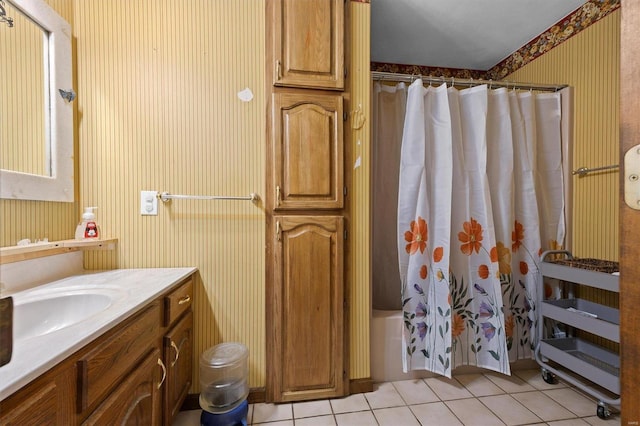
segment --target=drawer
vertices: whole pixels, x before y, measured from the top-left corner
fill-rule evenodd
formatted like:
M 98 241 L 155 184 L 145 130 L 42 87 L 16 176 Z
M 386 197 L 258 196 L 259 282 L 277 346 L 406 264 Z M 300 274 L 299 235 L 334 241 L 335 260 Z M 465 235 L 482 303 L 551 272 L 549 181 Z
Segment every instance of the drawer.
M 144 311 L 134 317 L 116 331 L 97 344 L 95 348 L 85 355 L 77 362 L 78 372 L 78 412 L 84 411 L 102 398 L 121 378 L 126 377 L 129 372 L 150 349 L 157 345 L 161 319 L 160 303 L 154 303 Z
M 193 279 L 189 278 L 175 290 L 166 296 L 165 296 L 164 301 L 165 307 L 164 324 L 165 328 L 175 322 L 182 314 L 190 309 L 193 301 Z

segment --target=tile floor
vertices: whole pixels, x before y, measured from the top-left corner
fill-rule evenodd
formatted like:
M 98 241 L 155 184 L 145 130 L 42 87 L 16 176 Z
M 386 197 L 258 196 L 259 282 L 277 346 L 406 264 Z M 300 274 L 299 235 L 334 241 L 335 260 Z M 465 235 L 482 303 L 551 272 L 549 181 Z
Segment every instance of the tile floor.
M 539 369 L 517 371 L 510 377 L 494 373 L 456 375 L 451 381 L 445 378 L 432 378 L 381 383 L 374 385 L 374 392 L 355 394 L 345 398 L 285 404 L 253 404 L 249 406 L 248 424 L 271 426 L 362 426 L 371 425 L 410 426 L 431 425 L 435 426 L 474 425 L 482 426 L 503 425 L 548 425 L 557 426 L 592 425 L 620 425 L 619 415 L 615 413 L 605 421 L 596 416 L 597 401 L 590 396 L 563 382 L 551 385 L 542 380 Z M 181 412 L 172 426 L 199 426 L 200 410 Z

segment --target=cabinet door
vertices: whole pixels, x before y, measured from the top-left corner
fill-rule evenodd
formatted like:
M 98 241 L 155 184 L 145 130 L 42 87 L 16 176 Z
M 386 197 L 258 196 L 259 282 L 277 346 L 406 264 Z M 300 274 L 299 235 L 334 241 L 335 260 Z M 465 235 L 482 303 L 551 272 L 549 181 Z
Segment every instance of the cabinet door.
M 165 376 L 161 374 L 161 366 L 164 371 L 160 355 L 160 351 L 156 348 L 109 396 L 86 420 L 82 425 L 126 425 L 131 426 L 135 425 L 142 426 L 159 425 L 161 421 L 161 408 L 160 389 Z
M 174 417 L 178 412 L 191 386 L 192 372 L 192 360 L 193 316 L 192 312 L 188 312 L 173 328 L 170 332 L 165 335 L 163 341 L 164 360 L 167 368 L 167 377 L 164 392 L 164 424 L 170 426 Z
M 311 209 L 341 209 L 344 204 L 343 136 L 342 95 L 317 95 L 290 93 L 275 93 L 273 104 L 273 154 L 275 203 L 274 210 Z
M 347 391 L 346 380 L 344 333 L 343 232 L 343 216 L 274 216 L 276 226 L 274 290 L 274 323 L 271 330 L 274 344 L 270 363 L 273 367 L 270 378 L 272 383 L 268 386 L 269 399 L 275 401 L 287 401 L 313 399 L 341 396 Z
M 280 86 L 334 89 L 342 90 L 344 86 L 344 0 L 272 0 L 271 8 L 272 18 L 272 38 L 274 65 L 274 84 Z
M 0 403 L 0 425 L 7 426 L 24 426 L 35 425 L 39 426 L 50 425 L 64 425 L 73 424 L 74 414 L 75 371 L 72 366 L 56 374 L 47 373 Z

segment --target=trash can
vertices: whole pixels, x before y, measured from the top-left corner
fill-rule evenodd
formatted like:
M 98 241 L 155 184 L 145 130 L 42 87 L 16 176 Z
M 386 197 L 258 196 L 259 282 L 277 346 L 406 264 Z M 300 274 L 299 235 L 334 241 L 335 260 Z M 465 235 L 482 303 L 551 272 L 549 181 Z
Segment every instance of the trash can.
M 204 351 L 200 357 L 200 393 L 199 402 L 202 409 L 201 420 L 201 426 L 227 426 L 246 425 L 246 419 L 248 411 L 248 403 L 246 399 L 249 393 L 248 380 L 248 350 L 244 344 L 232 342 L 219 344 Z

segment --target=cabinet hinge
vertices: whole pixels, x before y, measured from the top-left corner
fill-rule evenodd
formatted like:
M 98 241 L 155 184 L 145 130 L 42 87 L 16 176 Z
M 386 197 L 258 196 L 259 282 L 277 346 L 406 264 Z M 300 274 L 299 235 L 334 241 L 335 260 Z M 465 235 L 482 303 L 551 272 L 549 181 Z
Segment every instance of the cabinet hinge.
M 343 121 L 345 121 L 346 122 L 348 118 L 348 116 L 347 112 L 343 112 Z
M 347 188 L 345 185 L 343 188 L 343 194 L 346 198 L 348 192 Z
M 344 240 L 347 240 L 348 238 L 348 231 L 346 230 L 344 230 Z
M 344 69 L 344 77 L 347 78 L 348 73 L 348 69 L 346 66 Z

